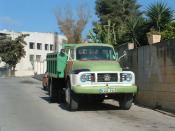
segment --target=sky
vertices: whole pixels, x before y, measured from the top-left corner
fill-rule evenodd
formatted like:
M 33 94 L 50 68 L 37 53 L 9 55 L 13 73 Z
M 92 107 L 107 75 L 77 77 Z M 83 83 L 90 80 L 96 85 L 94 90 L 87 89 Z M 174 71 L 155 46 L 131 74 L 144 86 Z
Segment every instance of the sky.
M 90 19 L 83 32 L 83 37 L 85 38 L 87 34 L 92 27 L 93 22 L 98 20 L 97 16 L 95 14 L 95 1 L 97 0 L 0 0 L 0 30 L 6 29 L 19 32 L 23 31 L 32 32 L 57 32 L 61 33 L 58 27 L 54 13 L 55 10 L 70 7 L 72 7 L 72 9 L 76 10 L 77 6 L 77 5 L 82 4 L 86 5 L 89 11 Z M 175 0 L 137 0 L 140 5 L 142 6 L 140 10 L 145 10 L 148 6 L 149 4 L 154 3 L 158 1 L 162 1 L 164 2 L 170 7 L 174 10 L 175 10 Z

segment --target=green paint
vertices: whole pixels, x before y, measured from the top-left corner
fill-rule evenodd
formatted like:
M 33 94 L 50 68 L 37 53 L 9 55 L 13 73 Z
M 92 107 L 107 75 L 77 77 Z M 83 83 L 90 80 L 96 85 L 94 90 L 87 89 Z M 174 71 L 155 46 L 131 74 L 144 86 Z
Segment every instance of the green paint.
M 105 87 L 97 86 L 76 86 L 72 87 L 72 89 L 75 93 L 82 94 L 107 94 L 111 92 L 100 93 L 102 92 L 99 90 L 103 89 L 107 89 L 105 90 L 110 89 L 112 89 L 114 92 L 111 93 L 136 93 L 137 91 L 137 86 L 133 85 L 134 86 L 124 86 L 120 85 L 122 86 L 108 86 L 110 87 L 104 86 Z
M 117 61 L 75 61 L 73 66 L 73 70 L 80 69 L 89 69 L 91 71 L 122 71 L 122 69 Z
M 59 78 L 64 78 L 64 72 L 67 62 L 67 56 L 65 55 L 61 56 L 60 54 L 57 54 L 57 76 L 59 76 Z
M 47 54 L 47 60 L 46 58 L 47 62 L 47 71 L 49 74 L 49 76 L 56 78 L 64 78 L 64 70 L 66 66 L 67 60 L 67 56 L 65 55 L 61 56 L 60 54 L 56 52 L 57 53 L 51 53 Z

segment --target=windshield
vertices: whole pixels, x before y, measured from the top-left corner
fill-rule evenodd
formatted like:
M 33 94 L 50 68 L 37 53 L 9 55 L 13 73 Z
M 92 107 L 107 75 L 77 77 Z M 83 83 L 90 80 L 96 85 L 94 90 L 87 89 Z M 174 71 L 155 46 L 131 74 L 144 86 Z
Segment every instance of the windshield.
M 86 46 L 84 47 L 78 47 L 76 51 L 76 59 L 79 60 L 116 60 L 116 57 L 114 53 L 113 48 L 109 47 L 101 46 Z

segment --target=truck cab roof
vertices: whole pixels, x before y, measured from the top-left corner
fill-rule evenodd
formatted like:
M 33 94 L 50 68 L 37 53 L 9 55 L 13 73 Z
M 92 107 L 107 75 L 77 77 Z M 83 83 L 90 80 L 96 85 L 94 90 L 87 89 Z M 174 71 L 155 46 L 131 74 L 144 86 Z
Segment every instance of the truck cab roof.
M 112 45 L 101 43 L 81 43 L 79 44 L 63 44 L 63 48 L 69 48 L 67 47 L 74 48 L 85 46 L 101 46 L 110 47 L 114 47 Z

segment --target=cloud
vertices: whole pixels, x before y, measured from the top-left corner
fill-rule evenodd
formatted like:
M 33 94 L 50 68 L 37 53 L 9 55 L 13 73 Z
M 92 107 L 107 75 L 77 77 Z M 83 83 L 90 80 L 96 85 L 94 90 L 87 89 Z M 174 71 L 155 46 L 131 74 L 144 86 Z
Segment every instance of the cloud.
M 19 26 L 20 25 L 19 22 L 12 18 L 8 16 L 4 16 L 0 17 L 0 23 L 10 25 L 14 25 Z

